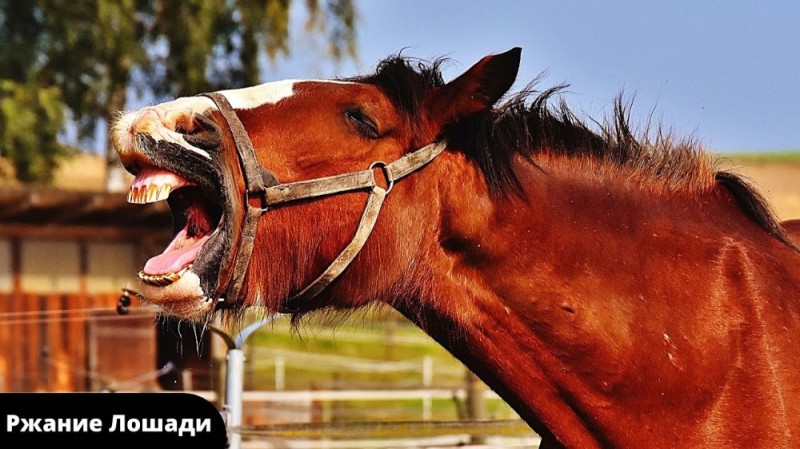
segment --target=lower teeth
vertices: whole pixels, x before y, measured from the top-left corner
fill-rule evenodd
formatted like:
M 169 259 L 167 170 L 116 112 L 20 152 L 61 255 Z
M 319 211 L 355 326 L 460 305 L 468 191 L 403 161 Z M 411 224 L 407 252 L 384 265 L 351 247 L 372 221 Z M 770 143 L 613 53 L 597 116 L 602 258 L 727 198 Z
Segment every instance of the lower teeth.
M 177 273 L 172 273 L 156 275 L 149 275 L 141 271 L 138 273 L 138 277 L 144 282 L 151 285 L 162 287 L 169 285 L 179 280 L 186 271 L 191 268 L 191 264 L 181 270 Z

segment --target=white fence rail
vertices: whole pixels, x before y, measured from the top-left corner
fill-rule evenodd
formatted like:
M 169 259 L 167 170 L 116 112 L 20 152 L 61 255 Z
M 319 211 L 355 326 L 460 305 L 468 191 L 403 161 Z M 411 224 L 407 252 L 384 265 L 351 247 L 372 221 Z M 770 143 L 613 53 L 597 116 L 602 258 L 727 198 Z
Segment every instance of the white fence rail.
M 466 398 L 466 390 L 462 388 L 449 389 L 443 388 L 432 388 L 428 389 L 392 390 L 313 390 L 291 391 L 243 391 L 243 402 L 280 402 L 293 403 L 339 401 L 377 401 L 414 400 L 429 397 L 433 399 L 457 399 L 462 400 Z M 202 391 L 198 390 L 185 392 L 197 395 L 213 402 L 218 398 L 215 391 Z M 493 390 L 485 390 L 482 395 L 487 399 L 501 399 Z
M 460 377 L 465 375 L 465 369 L 437 366 L 432 357 L 426 356 L 422 358 L 402 361 L 385 361 L 326 354 L 319 354 L 271 348 L 249 348 L 248 354 L 250 369 L 274 369 L 274 389 L 278 391 L 284 390 L 286 386 L 286 372 L 287 368 L 326 372 L 330 371 L 386 374 L 387 373 L 420 373 L 420 385 L 429 389 L 434 383 L 434 376 Z M 431 398 L 423 395 L 423 419 L 431 419 Z
M 302 439 L 273 441 L 265 440 L 247 440 L 242 442 L 241 449 L 394 449 L 416 449 L 420 448 L 431 449 L 530 449 L 539 447 L 541 440 L 538 436 L 522 437 L 487 437 L 483 444 L 471 444 L 471 435 L 448 435 L 444 436 L 413 438 L 403 438 L 356 440 L 331 440 L 327 439 L 315 440 Z
M 244 437 L 240 449 L 359 449 L 363 448 L 380 449 L 399 448 L 452 449 L 500 449 L 537 448 L 541 441 L 540 437 L 528 429 L 522 421 L 510 420 L 499 421 L 455 422 L 430 421 L 425 423 L 393 422 L 379 424 L 379 433 L 393 434 L 392 427 L 409 429 L 404 437 L 369 437 L 348 439 L 322 436 L 327 432 L 323 425 L 312 424 L 287 430 L 282 425 L 251 428 L 246 426 L 232 431 Z M 341 401 L 382 401 L 411 400 L 427 398 L 438 399 L 464 399 L 468 393 L 462 388 L 450 389 L 433 388 L 408 390 L 326 390 L 292 391 L 244 391 L 242 397 L 243 403 L 279 403 L 290 409 L 292 404 L 304 405 L 316 402 Z M 165 392 L 165 394 L 178 393 L 194 394 L 212 402 L 217 400 L 217 393 L 210 390 L 183 391 Z M 358 433 L 370 434 L 371 429 L 377 423 L 347 423 Z M 495 392 L 486 389 L 482 395 L 488 399 L 500 399 Z M 476 435 L 480 436 L 480 440 L 475 440 Z

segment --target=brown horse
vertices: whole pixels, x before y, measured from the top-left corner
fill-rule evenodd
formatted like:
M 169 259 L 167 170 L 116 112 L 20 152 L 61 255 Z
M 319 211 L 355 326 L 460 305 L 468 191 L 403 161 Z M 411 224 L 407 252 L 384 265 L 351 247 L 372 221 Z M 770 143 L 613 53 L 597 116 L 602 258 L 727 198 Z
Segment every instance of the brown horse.
M 149 260 L 140 274 L 144 296 L 173 314 L 201 320 L 221 309 L 234 312 L 255 304 L 300 315 L 316 309 L 350 309 L 381 300 L 396 308 L 460 359 L 498 393 L 542 436 L 544 448 L 800 447 L 800 319 L 797 294 L 800 283 L 800 256 L 761 197 L 736 175 L 716 169 L 709 156 L 692 143 L 662 135 L 634 137 L 625 105 L 619 100 L 614 119 L 603 126 L 586 125 L 565 107 L 548 104 L 557 88 L 534 95 L 531 89 L 499 102 L 516 78 L 521 51 L 515 50 L 486 57 L 456 79 L 443 83 L 437 66 L 395 57 L 382 62 L 373 75 L 335 81 L 287 81 L 172 101 L 124 115 L 113 130 L 116 147 L 125 166 L 136 175 L 129 198 L 134 202 L 169 201 L 175 217 L 175 238 L 163 253 Z

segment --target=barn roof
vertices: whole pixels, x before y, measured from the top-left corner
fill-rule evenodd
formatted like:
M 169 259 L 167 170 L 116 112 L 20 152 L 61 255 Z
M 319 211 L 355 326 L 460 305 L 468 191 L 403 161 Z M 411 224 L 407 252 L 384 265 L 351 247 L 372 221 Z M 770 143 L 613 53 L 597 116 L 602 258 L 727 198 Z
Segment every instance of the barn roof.
M 67 235 L 94 238 L 137 239 L 141 237 L 163 237 L 171 232 L 171 216 L 166 201 L 144 205 L 126 203 L 126 194 L 95 191 L 80 191 L 40 187 L 0 187 L 0 235 L 27 235 L 31 234 L 52 236 Z

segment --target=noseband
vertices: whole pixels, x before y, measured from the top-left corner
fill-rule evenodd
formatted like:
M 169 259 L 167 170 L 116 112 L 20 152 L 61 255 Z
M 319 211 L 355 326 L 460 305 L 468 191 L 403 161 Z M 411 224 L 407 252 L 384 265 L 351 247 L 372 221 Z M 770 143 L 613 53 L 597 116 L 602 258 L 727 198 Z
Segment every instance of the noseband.
M 227 123 L 233 139 L 246 187 L 244 195 L 246 213 L 239 237 L 238 248 L 235 257 L 229 256 L 220 273 L 228 272 L 232 274 L 224 292 L 218 289 L 216 309 L 229 308 L 236 304 L 243 285 L 252 253 L 259 219 L 270 207 L 304 199 L 321 197 L 334 194 L 360 190 L 369 191 L 369 196 L 356 231 L 350 242 L 321 274 L 307 286 L 286 300 L 281 307 L 281 313 L 291 313 L 301 310 L 305 304 L 324 290 L 348 267 L 362 249 L 373 229 L 384 201 L 396 182 L 426 165 L 442 152 L 446 146 L 444 142 L 436 142 L 405 155 L 390 163 L 375 161 L 364 170 L 309 180 L 281 184 L 275 175 L 258 163 L 254 148 L 244 127 L 225 96 L 217 92 L 201 94 L 214 102 Z M 383 175 L 386 188 L 376 182 L 375 172 L 378 168 Z

